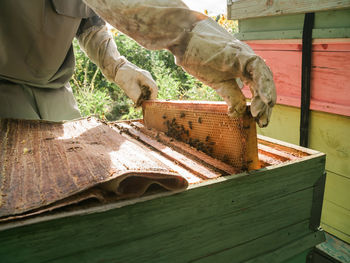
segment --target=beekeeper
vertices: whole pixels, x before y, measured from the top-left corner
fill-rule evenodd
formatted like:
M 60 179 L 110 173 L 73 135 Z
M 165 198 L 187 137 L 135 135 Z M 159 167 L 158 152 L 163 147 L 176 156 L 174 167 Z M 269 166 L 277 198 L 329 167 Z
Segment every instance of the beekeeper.
M 78 0 L 43 0 L 29 1 L 2 0 L 0 6 L 0 117 L 57 120 L 78 118 L 80 114 L 68 82 L 74 71 L 74 57 L 72 45 L 73 38 L 77 37 L 80 45 L 92 61 L 98 65 L 107 79 L 117 84 L 139 106 L 145 98 L 155 99 L 157 95 L 157 86 L 149 73 L 137 67 L 121 56 L 101 17 L 122 32 L 128 35 L 148 49 L 168 49 L 175 55 L 177 64 L 183 67 L 186 71 L 213 88 L 221 95 L 228 105 L 230 116 L 239 116 L 245 109 L 245 99 L 237 82 L 238 78 L 250 86 L 253 95 L 251 111 L 261 128 L 268 124 L 272 108 L 276 100 L 275 88 L 271 72 L 262 59 L 253 53 L 251 48 L 234 38 L 214 21 L 205 15 L 191 10 L 180 0 L 146 0 L 142 1 L 132 0 L 83 0 L 87 5 Z

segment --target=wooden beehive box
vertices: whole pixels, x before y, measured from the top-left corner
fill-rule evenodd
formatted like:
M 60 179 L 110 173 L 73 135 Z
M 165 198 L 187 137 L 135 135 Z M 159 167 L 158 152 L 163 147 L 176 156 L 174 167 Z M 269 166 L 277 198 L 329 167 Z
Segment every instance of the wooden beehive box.
M 264 1 L 240 0 L 228 2 L 228 18 L 238 20 L 239 31 L 235 36 L 239 39 L 249 44 L 257 54 L 264 58 L 273 71 L 277 92 L 277 104 L 274 109 L 269 127 L 257 130 L 259 134 L 295 144 L 299 143 L 301 89 L 302 43 L 303 28 L 305 13 L 315 13 L 315 18 L 312 33 L 311 97 L 310 106 L 309 147 L 327 153 L 327 180 L 325 192 L 324 208 L 322 213 L 322 228 L 343 241 L 350 243 L 350 174 L 350 141 L 347 136 L 350 128 L 350 96 L 348 95 L 350 79 L 350 1 L 325 1 L 313 0 L 308 1 L 300 0 L 291 2 L 286 0 Z M 246 96 L 250 96 L 250 92 L 247 87 L 243 89 Z
M 182 172 L 189 176 L 190 184 L 187 189 L 176 192 L 159 191 L 155 189 L 142 197 L 127 200 L 111 201 L 106 203 L 86 202 L 28 218 L 9 221 L 0 224 L 0 259 L 4 262 L 196 262 L 284 262 L 309 249 L 324 240 L 323 233 L 318 231 L 322 201 L 324 181 L 325 154 L 265 137 L 258 137 L 258 144 L 260 169 L 235 173 L 235 168 L 188 146 L 186 151 L 183 142 L 171 141 L 165 134 L 147 129 L 141 121 L 124 121 L 111 124 L 113 130 L 144 149 L 149 149 L 153 156 L 176 171 Z M 232 172 L 225 176 L 215 176 L 219 173 L 228 174 L 231 168 Z M 204 177 L 209 174 L 214 174 L 212 179 Z M 183 150 L 178 150 L 179 143 Z

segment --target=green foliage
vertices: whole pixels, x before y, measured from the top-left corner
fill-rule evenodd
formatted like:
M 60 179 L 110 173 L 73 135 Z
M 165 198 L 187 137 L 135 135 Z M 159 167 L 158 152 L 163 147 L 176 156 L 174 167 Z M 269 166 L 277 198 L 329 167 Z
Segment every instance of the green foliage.
M 158 99 L 191 100 L 221 100 L 214 90 L 204 85 L 175 64 L 173 55 L 169 52 L 164 50 L 156 51 L 150 51 L 138 45 L 135 41 L 124 35 L 118 34 L 115 39 L 119 52 L 135 65 L 150 72 L 159 87 Z M 129 119 L 139 118 L 143 115 L 140 109 L 135 109 L 132 102 L 117 85 L 106 80 L 100 71 L 86 56 L 75 40 L 74 47 L 76 58 L 76 66 L 74 75 L 71 81 L 72 88 L 78 103 L 79 108 L 83 116 L 96 115 L 102 118 L 106 117 L 108 120 Z

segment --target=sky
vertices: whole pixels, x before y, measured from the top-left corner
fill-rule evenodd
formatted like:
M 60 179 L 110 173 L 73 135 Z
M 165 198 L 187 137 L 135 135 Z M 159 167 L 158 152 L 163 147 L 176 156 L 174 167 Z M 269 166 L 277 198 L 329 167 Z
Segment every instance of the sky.
M 226 10 L 227 0 L 183 0 L 184 3 L 189 6 L 189 8 L 203 13 L 205 9 L 209 11 L 209 15 L 226 14 Z

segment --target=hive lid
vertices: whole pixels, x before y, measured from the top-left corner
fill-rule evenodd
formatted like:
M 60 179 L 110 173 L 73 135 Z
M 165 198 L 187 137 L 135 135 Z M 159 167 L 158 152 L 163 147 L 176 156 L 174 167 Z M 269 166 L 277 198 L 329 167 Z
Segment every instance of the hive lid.
M 188 184 L 185 178 L 152 155 L 147 147 L 130 138 L 126 137 L 117 129 L 113 129 L 106 124 L 93 118 L 89 118 L 69 122 L 57 123 L 42 121 L 16 120 L 0 120 L 0 221 L 39 213 L 89 198 L 103 199 L 103 193 L 112 191 L 120 198 L 140 196 L 147 190 L 149 186 L 155 183 L 169 190 L 180 190 L 186 188 Z

